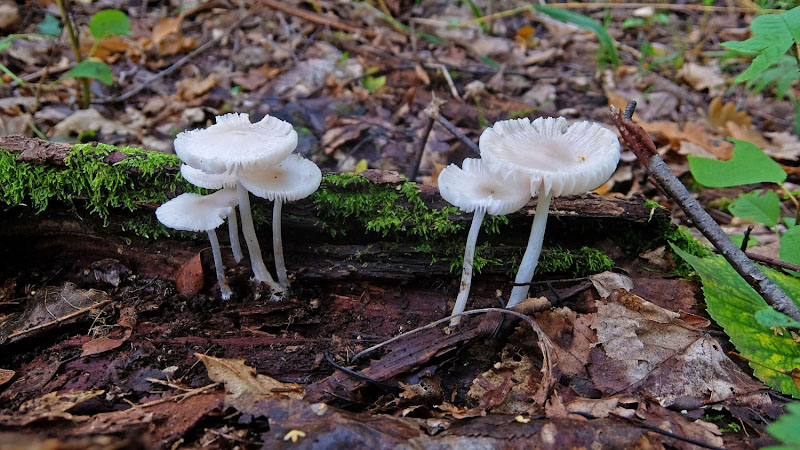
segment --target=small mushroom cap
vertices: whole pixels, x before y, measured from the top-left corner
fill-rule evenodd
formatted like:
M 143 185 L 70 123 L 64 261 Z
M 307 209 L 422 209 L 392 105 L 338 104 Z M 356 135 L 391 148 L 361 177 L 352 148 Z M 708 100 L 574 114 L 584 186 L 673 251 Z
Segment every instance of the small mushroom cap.
M 221 225 L 227 216 L 231 214 L 234 206 L 238 204 L 236 189 L 223 189 L 209 195 L 203 195 L 192 193 L 184 193 L 158 207 L 156 211 L 156 216 L 161 223 L 171 228 L 187 231 L 206 231 L 214 229 Z
M 491 215 L 503 215 L 512 213 L 523 207 L 531 198 L 529 182 L 526 176 L 517 172 L 508 172 L 504 174 L 491 170 L 482 159 L 466 158 L 460 169 L 456 164 L 451 164 L 443 169 L 438 178 L 438 186 L 442 197 L 447 201 L 465 212 L 473 212 L 480 209 Z
M 317 190 L 321 182 L 322 174 L 316 164 L 298 154 L 291 154 L 278 165 L 270 168 L 256 168 L 241 172 L 239 178 L 243 186 L 254 195 L 270 200 L 278 200 L 286 202 L 305 198 Z
M 185 131 L 177 135 L 174 144 L 176 153 L 180 159 L 190 166 L 211 174 L 229 173 L 235 176 L 239 170 L 255 167 L 267 167 L 277 164 L 293 151 L 297 144 L 297 134 L 289 123 L 268 115 L 258 122 L 251 124 L 248 114 L 231 113 L 216 117 L 216 123 L 207 128 Z
M 481 134 L 479 144 L 482 158 L 492 167 L 504 171 L 523 171 L 530 179 L 530 193 L 535 196 L 541 192 L 557 196 L 583 193 L 596 188 L 609 179 L 615 170 L 620 158 L 620 143 L 615 133 L 596 123 L 580 122 L 568 126 L 566 118 L 539 118 L 531 122 L 527 118 L 502 121 L 496 123 Z
M 206 173 L 187 164 L 181 164 L 181 175 L 186 181 L 202 188 L 211 189 L 218 189 L 234 187 L 236 186 L 236 177 L 230 174 L 224 173 Z

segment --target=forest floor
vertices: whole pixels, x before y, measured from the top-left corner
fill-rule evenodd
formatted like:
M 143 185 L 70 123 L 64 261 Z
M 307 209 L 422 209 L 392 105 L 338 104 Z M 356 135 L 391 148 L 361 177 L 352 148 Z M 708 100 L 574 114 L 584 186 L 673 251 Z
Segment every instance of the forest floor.
M 449 315 L 458 289 L 459 270 L 419 249 L 425 239 L 402 227 L 382 233 L 367 229 L 360 217 L 343 218 L 344 237 L 316 225 L 329 220 L 316 198 L 286 210 L 287 264 L 294 277 L 290 295 L 277 302 L 251 280 L 250 268 L 225 257 L 235 299 L 220 300 L 206 242 L 188 236 L 149 238 L 119 231 L 132 219 L 152 216 L 153 203 L 132 211 L 113 207 L 106 218 L 62 198 L 36 209 L 32 198 L 5 202 L 0 217 L 0 448 L 454 448 L 636 448 L 757 448 L 775 442 L 764 429 L 781 415 L 790 398 L 762 384 L 706 310 L 701 283 L 671 251 L 670 222 L 686 225 L 682 211 L 654 187 L 634 155 L 623 147 L 622 161 L 611 179 L 592 193 L 554 202 L 545 253 L 574 255 L 591 246 L 614 262 L 556 265 L 537 274 L 531 295 L 548 301 L 531 301 L 524 310 L 535 323 L 496 311 L 470 316 L 454 329 L 444 323 L 403 335 Z M 728 208 L 736 195 L 769 185 L 704 189 L 691 178 L 687 155 L 730 159 L 735 138 L 753 142 L 787 171 L 787 190 L 800 190 L 795 107 L 769 87 L 757 95 L 734 80 L 750 61 L 728 55 L 720 42 L 747 39 L 756 6 L 750 2 L 717 2 L 709 8 L 672 4 L 650 9 L 628 4 L 586 5 L 570 10 L 596 20 L 616 42 L 615 57 L 603 51 L 596 34 L 529 8 L 493 18 L 490 14 L 528 5 L 517 1 L 469 2 L 382 0 L 375 2 L 328 1 L 182 2 L 75 2 L 68 5 L 83 50 L 110 66 L 114 83 L 90 82 L 91 107 L 80 110 L 80 80 L 60 77 L 76 65 L 65 31 L 55 38 L 41 35 L 60 14 L 57 3 L 0 1 L 0 32 L 24 34 L 0 51 L 0 62 L 7 70 L 0 85 L 0 136 L 25 135 L 20 147 L 46 154 L 30 164 L 60 169 L 72 143 L 93 142 L 173 153 L 172 142 L 179 131 L 206 127 L 219 114 L 242 112 L 257 120 L 269 113 L 292 123 L 299 134 L 298 151 L 329 173 L 362 173 L 382 192 L 404 192 L 398 200 L 416 213 L 442 210 L 435 179 L 444 166 L 478 156 L 466 143 L 498 120 L 555 116 L 600 122 L 613 131 L 608 108 L 638 101 L 634 120 L 651 133 L 659 152 L 729 235 L 741 235 L 752 225 L 753 253 L 778 259 L 782 222 L 771 227 L 733 216 Z M 500 249 L 474 283 L 470 308 L 494 308 L 511 291 L 512 266 L 525 242 L 535 201 L 484 239 Z M 130 20 L 130 33 L 94 41 L 88 27 L 95 12 L 120 8 Z M 459 226 L 439 239 L 463 242 L 466 217 L 448 218 Z M 419 183 L 420 209 L 401 176 Z M 791 216 L 796 206 L 783 198 L 782 216 Z M 366 356 L 357 353 L 402 334 Z M 456 137 L 446 124 L 453 124 L 466 138 Z M 47 146 L 34 137 L 67 144 Z M 335 196 L 342 187 L 324 183 Z

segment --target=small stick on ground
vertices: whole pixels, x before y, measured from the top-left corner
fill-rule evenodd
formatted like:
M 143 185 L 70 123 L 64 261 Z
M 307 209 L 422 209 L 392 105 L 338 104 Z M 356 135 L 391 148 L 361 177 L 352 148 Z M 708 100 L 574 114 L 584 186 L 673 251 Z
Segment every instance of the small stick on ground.
M 425 127 L 424 133 L 416 152 L 415 157 L 413 164 L 410 169 L 408 175 L 408 179 L 415 182 L 427 142 L 435 121 L 433 118 L 428 118 Z
M 468 137 L 461 132 L 455 125 L 446 118 L 440 114 L 437 117 L 437 121 L 441 124 L 452 134 L 468 147 L 474 152 L 479 155 L 480 151 L 478 145 Z
M 672 172 L 665 162 L 657 153 L 653 142 L 649 135 L 642 127 L 626 119 L 617 109 L 611 106 L 611 117 L 618 129 L 624 141 L 661 187 L 680 207 L 698 230 L 706 237 L 731 265 L 762 297 L 770 306 L 796 320 L 800 321 L 800 308 L 774 283 L 761 271 L 755 265 L 740 248 L 736 246 Z M 630 103 L 626 110 L 632 112 L 635 102 Z
M 751 259 L 772 266 L 795 271 L 800 272 L 800 265 L 793 264 L 776 259 L 750 252 L 746 252 L 746 255 Z

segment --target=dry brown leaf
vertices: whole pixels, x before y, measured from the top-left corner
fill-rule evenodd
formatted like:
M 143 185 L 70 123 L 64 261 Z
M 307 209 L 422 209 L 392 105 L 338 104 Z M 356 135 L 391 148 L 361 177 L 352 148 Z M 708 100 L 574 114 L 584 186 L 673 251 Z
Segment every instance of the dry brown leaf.
M 647 131 L 661 136 L 669 141 L 671 148 L 676 149 L 681 148 L 683 142 L 687 141 L 700 146 L 707 151 L 719 159 L 726 160 L 731 158 L 733 145 L 729 142 L 721 140 L 717 142 L 713 142 L 702 124 L 695 122 L 686 122 L 681 130 L 675 122 L 661 121 L 656 121 L 652 122 L 638 122 Z
M 64 392 L 52 392 L 25 402 L 19 408 L 14 414 L 6 416 L 0 414 L 0 422 L 7 426 L 25 426 L 40 420 L 50 420 L 59 418 L 66 420 L 72 420 L 74 416 L 67 411 L 79 404 L 103 394 L 104 390 L 92 390 L 90 391 Z
M 156 46 L 160 46 L 162 41 L 172 34 L 179 34 L 183 18 L 183 14 L 176 17 L 163 17 L 157 25 L 153 29 L 151 37 L 151 43 Z
M 188 297 L 192 297 L 201 291 L 204 283 L 203 270 L 200 254 L 199 252 L 190 259 L 180 266 L 175 275 L 176 288 L 180 294 Z
M 632 279 L 625 275 L 609 271 L 606 271 L 598 274 L 590 275 L 589 278 L 599 295 L 603 298 L 607 298 L 614 290 L 622 289 L 630 291 L 634 286 Z
M 635 404 L 639 403 L 635 397 L 625 396 L 615 396 L 598 399 L 593 399 L 583 398 L 573 401 L 566 405 L 567 411 L 572 412 L 586 413 L 598 418 L 603 418 L 613 414 L 619 416 L 629 418 L 636 414 L 636 409 L 624 408 L 619 406 L 620 403 L 629 404 Z
M 215 74 L 213 73 L 204 78 L 188 78 L 177 82 L 178 91 L 176 92 L 175 97 L 187 101 L 192 100 L 206 93 L 214 87 L 216 86 L 219 81 Z
M 736 111 L 736 106 L 734 102 L 723 103 L 720 97 L 714 97 L 709 104 L 708 113 L 709 122 L 719 130 L 727 130 L 727 122 L 733 122 L 742 127 L 749 128 L 753 121 L 746 111 Z
M 256 90 L 263 86 L 266 82 L 278 75 L 280 72 L 280 68 L 269 68 L 265 63 L 265 65 L 255 68 L 249 70 L 246 76 L 242 75 L 237 75 L 232 78 L 233 81 L 244 88 L 245 90 L 252 91 Z
M 233 406 L 240 410 L 245 409 L 260 399 L 268 397 L 284 397 L 298 400 L 303 398 L 305 391 L 301 386 L 295 383 L 284 383 L 265 375 L 257 374 L 255 368 L 246 365 L 243 359 L 235 359 L 219 358 L 197 353 L 198 358 L 205 364 L 210 378 L 214 381 L 224 383 L 227 394 L 226 399 L 226 404 Z
M 343 126 L 330 129 L 323 134 L 320 142 L 326 154 L 331 154 L 340 146 L 349 141 L 356 139 L 361 136 L 362 132 L 370 128 L 369 124 L 362 122 L 356 122 L 358 123 L 347 124 Z
M 764 134 L 771 140 L 771 145 L 765 148 L 764 149 L 765 153 L 774 158 L 779 159 L 793 161 L 800 157 L 800 141 L 796 135 L 786 132 L 768 132 Z
M 770 143 L 756 130 L 749 126 L 742 126 L 732 121 L 726 122 L 726 128 L 730 136 L 736 139 L 747 141 L 762 149 L 769 147 Z
M 105 136 L 115 134 L 126 135 L 133 134 L 133 131 L 121 123 L 105 118 L 96 109 L 90 108 L 89 109 L 79 110 L 54 126 L 48 134 L 49 137 L 60 136 L 67 136 L 76 135 L 88 130 L 98 131 Z
M 698 91 L 709 89 L 709 93 L 717 93 L 719 86 L 725 83 L 725 79 L 721 74 L 719 67 L 715 64 L 706 66 L 690 62 L 683 65 L 677 74 L 693 88 Z
M 4 385 L 6 383 L 12 379 L 16 373 L 14 370 L 4 369 L 0 369 L 0 386 Z

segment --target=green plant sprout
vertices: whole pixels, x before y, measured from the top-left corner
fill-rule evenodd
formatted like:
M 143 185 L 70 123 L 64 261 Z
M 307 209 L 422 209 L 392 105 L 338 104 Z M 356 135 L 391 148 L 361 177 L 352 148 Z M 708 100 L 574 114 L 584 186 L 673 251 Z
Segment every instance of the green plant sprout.
M 759 92 L 770 85 L 776 85 L 776 94 L 780 100 L 785 94 L 794 106 L 796 111 L 795 122 L 795 133 L 800 133 L 800 106 L 800 100 L 788 89 L 800 79 L 800 5 L 779 14 L 762 15 L 753 20 L 750 26 L 753 36 L 743 41 L 728 41 L 721 44 L 725 48 L 747 55 L 756 55 L 749 67 L 736 78 L 735 82 L 745 82 L 747 87 Z M 791 53 L 792 47 L 796 48 L 793 56 L 787 55 L 787 51 Z
M 107 85 L 113 84 L 113 76 L 108 65 L 101 61 L 92 59 L 102 39 L 108 37 L 118 35 L 127 35 L 130 31 L 130 21 L 122 11 L 114 10 L 104 10 L 97 13 L 90 19 L 89 28 L 94 40 L 92 47 L 84 59 L 81 53 L 78 38 L 67 13 L 66 0 L 57 0 L 58 4 L 73 51 L 77 64 L 64 75 L 53 83 L 54 85 L 64 79 L 73 78 L 79 79 L 81 84 L 80 99 L 81 109 L 88 108 L 90 102 L 89 79 L 95 79 Z
M 666 13 L 659 12 L 647 17 L 630 17 L 625 19 L 622 24 L 622 28 L 648 27 L 654 23 L 668 24 L 669 20 L 669 16 Z

